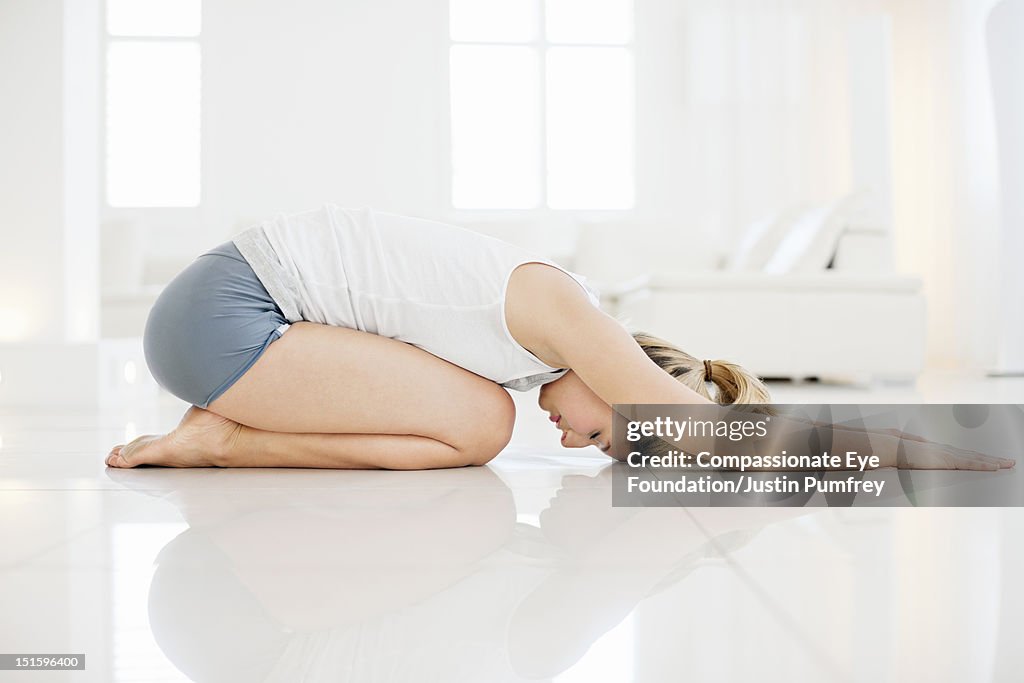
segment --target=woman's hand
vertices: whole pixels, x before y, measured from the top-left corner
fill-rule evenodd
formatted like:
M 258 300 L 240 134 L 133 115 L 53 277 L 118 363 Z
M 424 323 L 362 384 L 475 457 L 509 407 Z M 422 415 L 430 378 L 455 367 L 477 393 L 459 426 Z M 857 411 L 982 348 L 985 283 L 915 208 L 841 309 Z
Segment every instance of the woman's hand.
M 1015 467 L 1015 459 L 993 456 L 971 450 L 931 441 L 921 436 L 904 432 L 898 429 L 866 430 L 816 422 L 811 423 L 816 427 L 831 427 L 836 438 L 869 440 L 872 446 L 866 449 L 881 455 L 881 467 L 896 467 L 901 469 L 993 470 Z M 856 446 L 846 450 L 858 450 Z
M 894 465 L 900 469 L 936 469 L 981 470 L 993 471 L 1014 466 L 1016 461 L 1014 459 L 992 456 L 973 451 L 952 446 L 928 441 L 919 436 L 903 434 L 897 430 L 884 430 L 880 433 L 901 438 L 901 442 Z

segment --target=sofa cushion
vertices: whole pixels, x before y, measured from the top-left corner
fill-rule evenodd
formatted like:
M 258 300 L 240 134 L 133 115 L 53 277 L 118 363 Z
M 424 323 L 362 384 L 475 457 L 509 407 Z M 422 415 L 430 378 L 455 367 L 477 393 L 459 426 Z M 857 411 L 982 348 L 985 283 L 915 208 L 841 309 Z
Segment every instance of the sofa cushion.
M 800 216 L 806 209 L 803 205 L 785 208 L 751 223 L 744 229 L 737 247 L 729 256 L 724 269 L 732 271 L 760 271 L 775 253 L 780 243 L 787 235 L 794 220 Z
M 833 259 L 841 235 L 847 224 L 851 212 L 862 198 L 861 193 L 854 193 L 832 202 L 814 205 L 803 210 L 790 226 L 786 234 L 778 244 L 775 251 L 765 264 L 763 271 L 775 274 L 824 271 Z

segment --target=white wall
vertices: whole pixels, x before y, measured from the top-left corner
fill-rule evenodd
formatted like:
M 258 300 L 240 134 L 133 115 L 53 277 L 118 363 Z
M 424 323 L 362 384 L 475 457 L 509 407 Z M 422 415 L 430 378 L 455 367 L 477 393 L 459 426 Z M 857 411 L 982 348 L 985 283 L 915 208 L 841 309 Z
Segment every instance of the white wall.
M 83 0 L 65 5 L 59 0 L 6 0 L 0 4 L 0 87 L 4 104 L 0 109 L 0 267 L 0 343 L 39 342 L 92 342 L 98 338 L 99 321 L 97 163 L 97 42 L 98 2 Z
M 99 338 L 98 101 L 98 0 L 5 0 L 0 8 L 0 152 L 0 406 L 78 404 L 96 401 L 100 353 L 97 343 Z
M 996 0 L 952 0 L 938 4 L 930 0 L 890 0 L 894 40 L 893 121 L 894 205 L 897 263 L 903 270 L 921 274 L 929 303 L 928 360 L 934 366 L 986 369 L 994 365 L 996 349 L 995 323 L 1001 308 L 1020 304 L 1004 298 L 997 287 L 999 243 L 998 173 L 992 109 L 984 37 L 985 19 Z
M 99 52 L 100 0 L 76 0 L 64 2 L 63 31 L 63 115 L 62 124 L 63 146 L 63 267 L 64 341 L 76 343 L 96 342 L 100 335 L 100 313 L 99 144 L 97 132 L 100 124 L 99 82 L 101 65 Z
M 328 201 L 351 206 L 365 205 L 394 212 L 438 216 L 442 209 L 448 122 L 441 115 L 447 104 L 446 1 L 409 2 L 402 0 L 300 0 L 292 2 L 225 0 L 203 1 L 202 52 L 202 206 L 196 210 L 133 211 L 104 209 L 106 219 L 135 218 L 143 227 L 148 258 L 185 260 L 229 237 L 247 222 L 262 220 L 279 211 L 300 211 Z
M 0 93 L 4 94 L 0 112 L 0 204 L 3 225 L 0 247 L 0 342 L 62 340 L 64 333 L 63 187 L 62 166 L 62 2 L 58 0 L 6 0 L 0 4 Z
M 1024 46 L 1020 41 L 1024 32 L 1024 0 L 1001 0 L 986 19 L 987 50 L 992 79 L 1000 168 L 1001 235 L 1000 243 L 1001 280 L 998 285 L 997 325 L 999 330 L 997 372 L 1024 373 L 1024 309 L 1019 305 L 1024 298 L 1024 270 L 1019 266 L 1024 255 L 1024 197 L 1020 192 L 1024 184 L 1024 107 Z
M 442 182 L 440 165 L 446 141 L 438 108 L 447 102 L 442 87 L 446 73 L 444 45 L 447 3 L 436 0 L 411 3 L 403 0 L 307 1 L 286 4 L 270 1 L 206 0 L 204 16 L 204 188 L 209 220 L 224 222 L 243 214 L 260 218 L 268 211 L 308 208 L 327 200 L 345 204 L 366 204 L 396 211 L 437 211 Z

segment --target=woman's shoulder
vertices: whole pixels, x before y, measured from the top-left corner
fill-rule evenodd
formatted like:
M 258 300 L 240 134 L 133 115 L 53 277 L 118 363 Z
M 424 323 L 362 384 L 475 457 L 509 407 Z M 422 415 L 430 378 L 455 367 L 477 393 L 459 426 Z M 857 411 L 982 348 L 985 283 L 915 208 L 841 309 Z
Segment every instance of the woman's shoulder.
M 505 300 L 505 316 L 508 329 L 517 342 L 551 367 L 568 367 L 564 361 L 547 342 L 549 330 L 585 309 L 592 309 L 595 305 L 589 293 L 571 274 L 557 266 L 544 262 L 527 262 L 517 266 L 510 275 Z

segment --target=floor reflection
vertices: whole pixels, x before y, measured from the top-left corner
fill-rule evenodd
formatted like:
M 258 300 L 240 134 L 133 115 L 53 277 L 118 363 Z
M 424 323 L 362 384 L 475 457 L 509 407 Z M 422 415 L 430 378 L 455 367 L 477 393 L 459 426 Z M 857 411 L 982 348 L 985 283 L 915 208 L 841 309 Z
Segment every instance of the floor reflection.
M 584 660 L 593 644 L 625 621 L 640 603 L 685 580 L 695 566 L 743 546 L 764 525 L 812 512 L 806 509 L 654 509 L 610 507 L 611 469 L 605 468 L 594 476 L 567 475 L 536 526 L 518 523 L 512 491 L 491 468 L 474 468 L 404 474 L 362 472 L 311 488 L 300 472 L 292 488 L 287 477 L 276 476 L 271 489 L 258 471 L 219 472 L 200 486 L 169 488 L 166 470 L 112 470 L 109 475 L 122 485 L 173 503 L 190 527 L 160 550 L 148 598 L 150 624 L 157 643 L 172 663 L 193 680 L 516 681 L 561 678 Z M 597 653 L 607 661 L 633 657 L 631 644 L 620 641 L 617 653 Z

